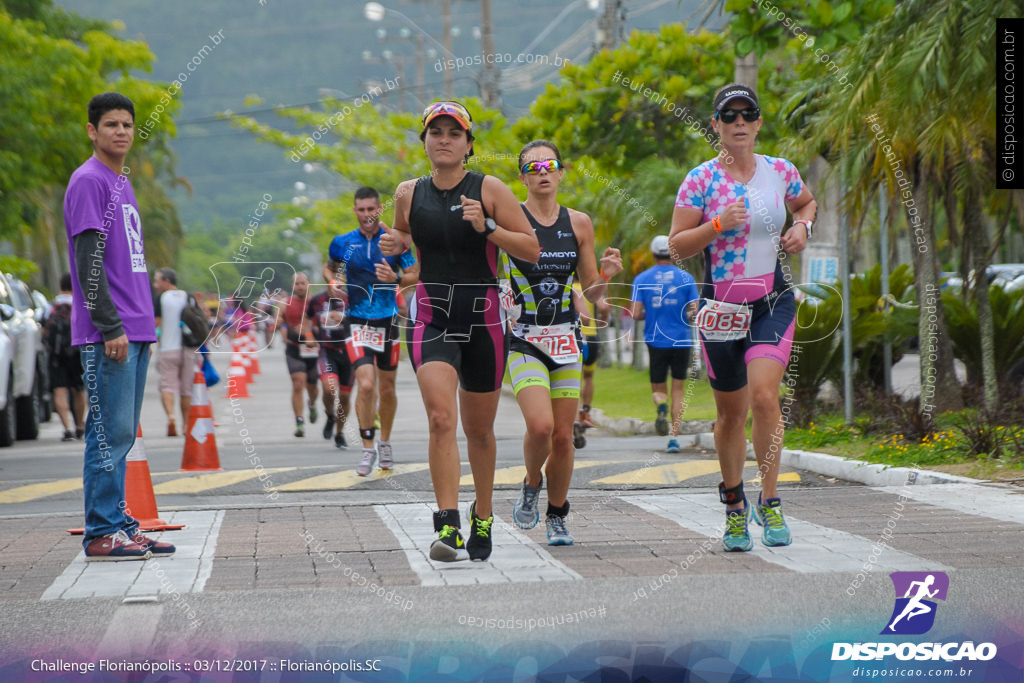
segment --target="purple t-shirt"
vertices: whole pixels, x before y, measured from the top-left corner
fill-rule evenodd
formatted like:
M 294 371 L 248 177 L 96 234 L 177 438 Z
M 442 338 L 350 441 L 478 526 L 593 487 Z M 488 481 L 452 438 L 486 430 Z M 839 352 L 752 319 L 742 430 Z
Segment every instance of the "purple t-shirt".
M 72 321 L 72 345 L 104 342 L 102 334 L 93 324 L 87 309 L 89 301 L 96 298 L 96 289 L 90 283 L 90 275 L 106 274 L 110 293 L 129 341 L 138 342 L 156 341 L 154 312 L 150 282 L 146 266 L 141 220 L 131 184 L 127 177 L 116 174 L 95 157 L 91 157 L 71 175 L 64 201 L 64 214 L 69 251 L 73 291 Z M 97 230 L 100 234 L 97 249 L 90 257 L 90 271 L 84 274 L 86 292 L 81 289 L 74 256 L 73 237 L 87 230 Z

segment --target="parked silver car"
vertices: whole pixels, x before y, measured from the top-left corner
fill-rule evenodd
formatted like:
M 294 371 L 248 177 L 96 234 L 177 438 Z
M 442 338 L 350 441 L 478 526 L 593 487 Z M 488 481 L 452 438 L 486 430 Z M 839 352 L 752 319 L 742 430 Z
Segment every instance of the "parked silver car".
M 0 274 L 0 308 L 0 323 L 13 343 L 12 391 L 14 399 L 15 415 L 15 434 L 17 439 L 33 439 L 38 438 L 42 396 L 45 391 L 45 356 L 41 327 L 35 318 L 35 307 L 29 290 L 20 280 L 8 274 Z

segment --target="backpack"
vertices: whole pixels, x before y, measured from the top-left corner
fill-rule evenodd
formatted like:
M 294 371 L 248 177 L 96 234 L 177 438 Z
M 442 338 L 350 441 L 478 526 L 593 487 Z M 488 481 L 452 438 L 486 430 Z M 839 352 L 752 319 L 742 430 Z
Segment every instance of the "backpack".
M 60 359 L 69 359 L 76 355 L 77 351 L 72 345 L 71 312 L 71 305 L 66 303 L 58 303 L 53 306 L 51 313 L 45 324 L 47 344 L 52 357 Z
M 182 342 L 184 346 L 197 348 L 205 343 L 212 330 L 205 311 L 198 304 L 194 297 L 189 294 L 187 303 L 181 314 L 182 336 Z

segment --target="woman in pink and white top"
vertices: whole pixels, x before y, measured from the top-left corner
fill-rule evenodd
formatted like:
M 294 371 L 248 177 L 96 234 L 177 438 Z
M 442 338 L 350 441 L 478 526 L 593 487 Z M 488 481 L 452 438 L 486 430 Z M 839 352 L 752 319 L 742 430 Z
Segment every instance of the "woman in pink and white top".
M 700 330 L 708 372 L 717 407 L 715 438 L 723 479 L 719 486 L 721 501 L 726 504 L 727 523 L 723 543 L 727 551 L 746 551 L 754 547 L 747 529 L 751 512 L 743 491 L 743 471 L 746 448 L 745 425 L 749 409 L 753 412 L 752 438 L 762 484 L 761 496 L 753 510 L 756 521 L 764 527 L 762 539 L 766 546 L 789 545 L 792 536 L 782 514 L 777 485 L 783 430 L 778 391 L 789 358 L 793 336 L 796 306 L 787 255 L 802 252 L 810 235 L 817 204 L 791 161 L 753 153 L 757 134 L 763 124 L 756 94 L 748 87 L 733 83 L 716 92 L 711 125 L 721 138 L 723 149 L 719 156 L 691 170 L 678 190 L 669 245 L 675 261 L 703 251 L 705 263 L 701 307 L 695 322 Z M 787 211 L 794 219 L 787 230 Z

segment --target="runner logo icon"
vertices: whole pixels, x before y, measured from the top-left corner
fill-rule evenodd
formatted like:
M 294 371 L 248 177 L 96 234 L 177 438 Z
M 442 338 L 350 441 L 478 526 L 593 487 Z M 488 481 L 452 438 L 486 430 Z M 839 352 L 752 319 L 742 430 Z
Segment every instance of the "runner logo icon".
M 895 572 L 889 575 L 893 582 L 896 596 L 894 608 L 887 625 L 881 634 L 918 635 L 928 632 L 933 626 L 936 614 L 936 599 L 945 601 L 949 585 L 949 576 L 942 572 Z

